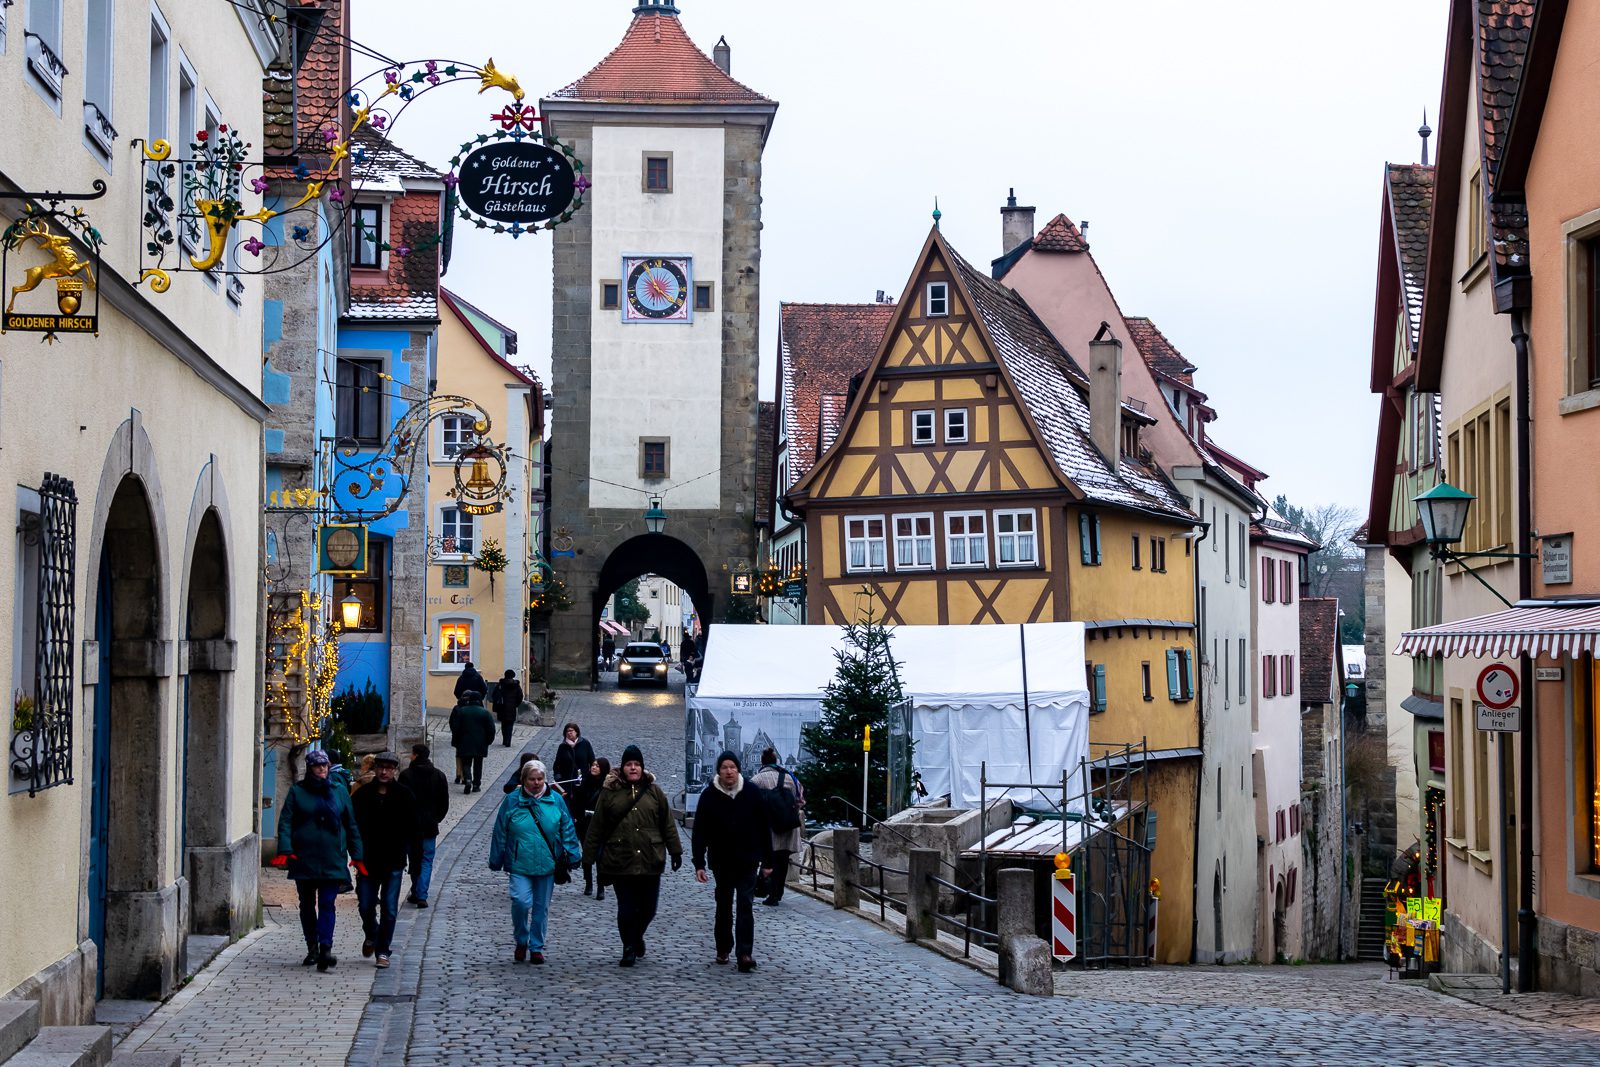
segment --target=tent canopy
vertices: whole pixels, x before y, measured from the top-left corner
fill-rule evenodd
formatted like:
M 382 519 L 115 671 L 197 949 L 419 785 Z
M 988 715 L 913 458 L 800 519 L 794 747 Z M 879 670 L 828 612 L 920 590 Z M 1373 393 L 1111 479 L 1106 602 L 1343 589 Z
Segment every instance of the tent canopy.
M 976 806 L 983 792 L 981 777 L 986 766 L 990 782 L 1055 782 L 1067 771 L 1074 796 L 1084 791 L 1079 764 L 1088 756 L 1088 692 L 1085 684 L 1083 623 L 1068 622 L 1018 625 L 894 626 L 889 651 L 899 666 L 902 688 L 912 703 L 913 764 L 932 796 L 949 794 L 955 807 Z M 758 735 L 771 742 L 784 760 L 800 754 L 800 727 L 819 718 L 823 691 L 836 674 L 839 650 L 848 647 L 844 627 L 837 626 L 720 625 L 709 631 L 702 677 L 688 705 L 702 738 L 690 737 L 690 780 L 697 778 L 694 766 L 718 742 L 731 749 Z M 1026 788 L 1004 791 L 1018 801 L 1040 803 L 1039 796 Z M 712 734 L 703 713 L 709 713 L 723 735 Z

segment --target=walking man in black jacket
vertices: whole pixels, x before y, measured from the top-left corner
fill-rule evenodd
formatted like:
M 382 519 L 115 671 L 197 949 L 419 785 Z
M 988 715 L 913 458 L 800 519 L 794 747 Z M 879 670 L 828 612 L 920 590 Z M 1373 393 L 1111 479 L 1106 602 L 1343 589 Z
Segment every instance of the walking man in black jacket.
M 355 818 L 365 846 L 365 871 L 358 870 L 357 890 L 359 911 L 365 936 L 362 951 L 364 957 L 376 956 L 376 967 L 389 967 L 391 945 L 397 917 L 403 873 L 418 830 L 417 808 L 411 792 L 397 781 L 399 758 L 387 750 L 375 758 L 375 779 L 352 796 Z
M 411 764 L 398 775 L 398 782 L 412 793 L 417 810 L 418 836 L 414 839 L 408 861 L 412 882 L 408 900 L 418 908 L 428 908 L 429 889 L 440 823 L 447 813 L 449 806 L 449 785 L 443 773 L 431 763 L 429 746 L 422 743 L 413 744 L 413 758 Z
M 738 970 L 745 974 L 757 968 L 753 955 L 753 897 L 758 872 L 771 875 L 771 835 L 765 809 L 756 788 L 745 783 L 737 754 L 726 750 L 718 757 L 716 776 L 701 794 L 693 823 L 692 852 L 696 880 L 702 883 L 708 882 L 707 864 L 715 878 L 715 910 L 714 933 L 717 964 L 728 964 L 730 951 L 736 953 Z

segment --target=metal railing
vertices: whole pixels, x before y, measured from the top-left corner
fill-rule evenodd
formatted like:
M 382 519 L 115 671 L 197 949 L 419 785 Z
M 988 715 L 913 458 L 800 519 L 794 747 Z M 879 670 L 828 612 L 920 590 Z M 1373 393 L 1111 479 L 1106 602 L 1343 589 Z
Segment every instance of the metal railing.
M 867 886 L 864 878 L 857 887 L 858 891 L 876 899 L 880 906 L 880 921 L 886 922 L 887 905 L 893 904 L 898 911 L 905 912 L 909 907 L 908 903 L 887 893 L 886 888 L 886 875 L 892 874 L 909 879 L 910 871 L 891 867 L 866 858 L 858 850 L 853 854 L 861 867 L 869 867 L 878 872 L 877 888 Z
M 928 876 L 931 883 L 960 895 L 965 900 L 965 923 L 955 922 L 953 918 L 942 913 L 937 916 L 938 920 L 961 929 L 963 937 L 963 958 L 970 957 L 971 942 L 974 936 L 992 941 L 998 945 L 999 939 L 998 932 L 973 923 L 972 912 L 974 905 L 982 905 L 994 908 L 998 903 L 997 898 L 986 897 L 936 876 Z

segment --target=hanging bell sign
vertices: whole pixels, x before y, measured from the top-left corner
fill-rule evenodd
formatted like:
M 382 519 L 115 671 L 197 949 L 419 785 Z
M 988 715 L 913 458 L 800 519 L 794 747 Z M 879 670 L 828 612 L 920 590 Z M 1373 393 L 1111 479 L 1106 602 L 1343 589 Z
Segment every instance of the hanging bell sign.
M 457 498 L 459 510 L 472 515 L 485 515 L 500 512 L 506 491 L 506 465 L 500 449 L 485 439 L 481 439 L 478 443 L 458 454 L 455 468 L 456 488 L 451 495 Z

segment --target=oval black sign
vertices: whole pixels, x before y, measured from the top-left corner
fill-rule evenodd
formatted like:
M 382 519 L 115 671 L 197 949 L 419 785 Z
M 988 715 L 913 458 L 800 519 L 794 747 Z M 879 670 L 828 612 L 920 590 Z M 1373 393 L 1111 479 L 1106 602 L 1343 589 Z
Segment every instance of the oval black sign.
M 461 161 L 457 191 L 464 205 L 475 214 L 495 222 L 528 224 L 541 222 L 558 216 L 569 208 L 575 196 L 575 173 L 569 161 L 561 151 L 534 140 L 489 143 L 476 148 Z

